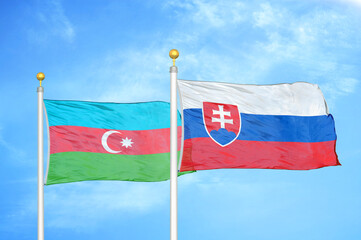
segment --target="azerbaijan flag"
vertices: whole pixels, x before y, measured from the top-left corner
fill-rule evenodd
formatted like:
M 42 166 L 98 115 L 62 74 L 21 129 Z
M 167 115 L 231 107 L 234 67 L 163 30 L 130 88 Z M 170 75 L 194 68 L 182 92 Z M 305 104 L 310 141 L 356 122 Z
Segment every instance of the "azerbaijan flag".
M 170 104 L 165 102 L 123 103 L 112 103 L 77 101 L 44 100 L 48 123 L 49 145 L 49 155 L 46 185 L 91 180 L 115 180 L 148 182 L 169 180 L 170 173 Z M 178 113 L 178 152 L 181 145 L 181 119 Z

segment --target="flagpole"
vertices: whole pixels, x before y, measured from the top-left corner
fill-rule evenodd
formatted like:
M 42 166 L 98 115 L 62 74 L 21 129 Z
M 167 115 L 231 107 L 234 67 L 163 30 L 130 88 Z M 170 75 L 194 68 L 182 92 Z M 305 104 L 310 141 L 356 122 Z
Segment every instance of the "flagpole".
M 42 86 L 41 87 L 42 81 L 46 76 L 41 72 L 39 72 L 36 77 L 40 81 L 40 85 L 37 89 L 38 101 L 38 240 L 44 240 L 44 196 L 43 169 L 44 157 L 43 148 L 44 150 L 43 141 L 43 96 L 44 90 Z
M 171 120 L 170 135 L 170 240 L 177 240 L 178 235 L 177 226 L 177 177 L 178 173 L 177 160 L 177 91 L 176 87 L 177 81 L 177 75 L 178 69 L 175 65 L 175 59 L 179 56 L 179 52 L 175 49 L 169 51 L 169 55 L 173 60 L 173 66 L 170 67 L 171 96 L 171 104 L 170 102 L 171 107 L 170 116 Z

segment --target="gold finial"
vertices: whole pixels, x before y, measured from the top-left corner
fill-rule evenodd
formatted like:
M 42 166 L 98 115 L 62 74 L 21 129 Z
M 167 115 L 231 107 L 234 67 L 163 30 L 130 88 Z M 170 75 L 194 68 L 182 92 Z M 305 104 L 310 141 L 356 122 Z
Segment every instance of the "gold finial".
M 178 58 L 179 54 L 178 50 L 174 49 L 172 49 L 171 51 L 170 49 L 169 55 L 173 60 L 173 66 L 175 66 L 175 59 Z
M 37 78 L 40 82 L 40 87 L 42 82 L 45 78 L 45 74 L 41 72 L 39 72 L 36 76 Z

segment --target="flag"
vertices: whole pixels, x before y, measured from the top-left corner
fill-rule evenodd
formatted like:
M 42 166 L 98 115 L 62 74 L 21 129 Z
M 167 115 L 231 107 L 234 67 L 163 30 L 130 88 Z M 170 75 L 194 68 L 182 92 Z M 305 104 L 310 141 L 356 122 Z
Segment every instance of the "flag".
M 184 133 L 183 151 L 180 171 L 215 169 L 224 168 L 251 168 L 305 170 L 331 166 L 340 165 L 335 151 L 336 137 L 334 119 L 328 112 L 327 106 L 322 93 L 317 85 L 303 82 L 289 84 L 263 85 L 245 85 L 211 82 L 178 80 L 178 85 L 183 113 Z
M 109 180 L 142 181 L 146 182 L 168 180 L 170 173 L 170 107 L 169 103 L 161 102 L 129 103 L 131 104 L 72 101 L 44 100 L 47 115 L 50 153 L 46 181 L 46 185 L 89 180 Z M 180 144 L 181 126 L 178 126 L 178 140 Z M 180 115 L 178 115 L 178 122 L 180 125 Z

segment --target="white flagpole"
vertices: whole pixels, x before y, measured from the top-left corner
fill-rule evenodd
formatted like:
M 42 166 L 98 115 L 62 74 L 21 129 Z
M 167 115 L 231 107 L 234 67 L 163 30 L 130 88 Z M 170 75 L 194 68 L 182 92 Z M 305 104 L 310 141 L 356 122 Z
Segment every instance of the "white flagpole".
M 42 86 L 41 85 L 43 79 L 44 81 L 45 76 L 43 73 L 39 72 L 36 77 L 40 81 L 40 85 L 37 89 L 38 97 L 38 240 L 44 240 L 44 196 L 43 169 L 44 157 L 43 148 L 44 150 L 43 141 L 43 96 L 44 90 Z
M 170 103 L 171 107 L 170 114 L 171 121 L 170 132 L 170 240 L 177 240 L 178 235 L 177 226 L 177 177 L 178 173 L 177 158 L 177 91 L 176 87 L 177 83 L 177 75 L 178 69 L 175 65 L 175 59 L 179 56 L 179 52 L 175 49 L 173 49 L 169 52 L 169 56 L 173 59 L 173 66 L 170 67 L 171 94 L 171 99 Z

